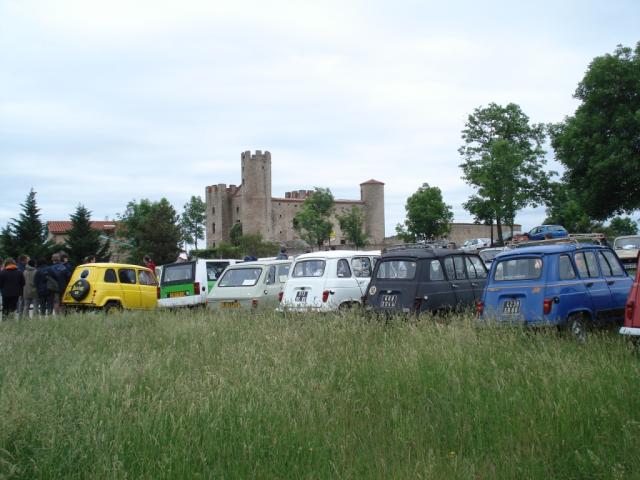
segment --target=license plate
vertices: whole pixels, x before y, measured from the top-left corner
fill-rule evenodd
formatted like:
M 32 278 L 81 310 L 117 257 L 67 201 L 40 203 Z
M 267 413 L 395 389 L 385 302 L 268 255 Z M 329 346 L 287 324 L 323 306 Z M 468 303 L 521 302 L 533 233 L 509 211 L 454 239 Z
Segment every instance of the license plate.
M 169 298 L 185 297 L 185 292 L 183 291 L 177 291 L 175 292 L 170 292 L 169 294 Z
M 298 302 L 306 303 L 307 298 L 308 294 L 308 291 L 298 291 L 296 294 L 295 301 Z
M 221 302 L 220 304 L 220 308 L 223 309 L 234 308 L 238 308 L 240 307 L 240 303 L 237 301 L 232 301 L 228 302 Z
M 517 314 L 520 312 L 520 301 L 518 300 L 506 300 L 503 305 L 503 313 L 508 315 L 512 315 Z
M 383 294 L 380 298 L 380 306 L 383 308 L 392 308 L 396 306 L 397 304 L 397 300 L 398 296 L 396 295 Z

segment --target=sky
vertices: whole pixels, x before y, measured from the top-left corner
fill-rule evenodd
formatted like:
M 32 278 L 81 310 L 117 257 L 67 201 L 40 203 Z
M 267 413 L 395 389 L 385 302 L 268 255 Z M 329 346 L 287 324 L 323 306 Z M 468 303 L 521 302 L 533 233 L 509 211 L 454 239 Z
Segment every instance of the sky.
M 278 198 L 295 189 L 329 188 L 336 198 L 359 199 L 359 184 L 371 178 L 385 182 L 385 235 L 393 235 L 395 225 L 404 221 L 406 199 L 424 183 L 440 188 L 458 223 L 474 220 L 461 206 L 474 191 L 461 177 L 461 132 L 470 113 L 490 103 L 518 103 L 533 123 L 560 122 L 579 105 L 572 95 L 594 57 L 613 52 L 618 44 L 633 47 L 640 39 L 640 1 L 510 1 L 354 0 L 297 1 L 135 0 L 0 0 L 0 227 L 18 215 L 30 189 L 35 189 L 43 220 L 67 220 L 80 203 L 90 210 L 95 220 L 114 219 L 131 200 L 167 198 L 179 213 L 193 194 L 203 197 L 207 184 L 240 184 L 240 153 L 265 149 L 272 154 L 272 195 Z M 526 208 L 515 219 L 526 230 L 542 222 L 545 209 Z M 548 145 L 548 170 L 562 171 Z

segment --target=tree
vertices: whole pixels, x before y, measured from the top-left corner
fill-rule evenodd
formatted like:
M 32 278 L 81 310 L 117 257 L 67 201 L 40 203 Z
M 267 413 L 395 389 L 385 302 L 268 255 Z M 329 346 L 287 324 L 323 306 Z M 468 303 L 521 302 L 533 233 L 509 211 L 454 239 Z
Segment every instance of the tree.
M 611 219 L 608 226 L 605 231 L 607 236 L 613 237 L 629 235 L 638 235 L 638 223 L 630 218 L 618 216 Z
M 149 254 L 158 265 L 174 262 L 180 250 L 181 232 L 179 221 L 179 217 L 173 207 L 165 197 L 156 203 L 144 198 L 140 202 L 130 201 L 124 214 L 119 215 L 120 223 L 120 235 L 128 239 L 133 246 L 131 250 L 130 259 L 131 263 L 139 263 L 144 254 Z
M 316 187 L 312 193 L 305 199 L 301 206 L 300 210 L 295 216 L 293 220 L 293 227 L 301 236 L 305 240 L 311 245 L 317 245 L 320 250 L 325 241 L 329 240 L 333 225 L 329 219 L 334 209 L 334 197 L 329 189 L 321 188 Z
M 551 127 L 551 138 L 556 157 L 565 167 L 564 179 L 571 188 L 584 211 L 597 220 L 604 220 L 614 214 L 632 211 L 640 207 L 640 122 L 640 41 L 633 52 L 630 48 L 618 46 L 613 55 L 608 54 L 594 59 L 589 67 L 573 96 L 582 102 L 576 110 L 575 115 Z
M 229 233 L 230 241 L 232 245 L 238 246 L 239 244 L 240 238 L 242 237 L 243 233 L 242 224 L 240 223 L 236 223 L 231 226 Z
M 450 231 L 450 226 L 453 219 L 453 214 L 450 206 L 445 204 L 442 198 L 441 190 L 437 187 L 430 187 L 428 183 L 424 183 L 415 193 L 408 198 L 405 206 L 406 214 L 404 225 L 398 224 L 396 230 L 398 236 L 406 242 L 426 241 L 431 240 L 446 234 Z
M 95 255 L 98 261 L 109 261 L 110 257 L 110 240 L 102 241 L 100 232 L 91 227 L 91 212 L 80 203 L 75 212 L 70 217 L 72 225 L 67 234 L 65 247 L 72 262 L 76 265 L 83 263 L 85 258 L 91 255 Z
M 48 259 L 56 247 L 55 243 L 48 239 L 48 231 L 47 226 L 40 220 L 40 211 L 37 205 L 36 198 L 36 193 L 32 188 L 26 198 L 25 204 L 21 204 L 22 212 L 17 220 L 13 218 L 5 227 L 0 236 L 0 241 L 2 245 L 2 250 L 4 254 L 15 258 L 24 253 L 36 259 Z
M 502 224 L 513 224 L 517 211 L 528 205 L 537 206 L 547 197 L 549 179 L 553 172 L 546 173 L 543 168 L 546 163 L 542 146 L 545 138 L 545 127 L 541 124 L 529 125 L 529 119 L 516 104 L 510 103 L 505 107 L 492 103 L 486 108 L 476 108 L 468 118 L 461 136 L 465 143 L 458 151 L 465 161 L 461 165 L 464 181 L 477 189 L 476 197 L 487 204 L 483 207 L 491 210 L 497 226 L 498 240 L 501 244 L 503 240 Z
M 547 217 L 543 223 L 561 225 L 565 227 L 569 232 L 576 233 L 586 233 L 601 230 L 602 224 L 598 222 L 594 222 L 581 206 L 577 199 L 577 195 L 565 182 L 556 182 L 551 184 L 550 195 L 547 201 L 546 210 Z
M 476 223 L 482 223 L 491 227 L 491 243 L 494 243 L 493 227 L 494 217 L 494 212 L 489 202 L 473 194 L 468 201 L 463 204 L 463 207 L 472 214 Z M 513 234 L 513 225 L 511 233 Z
M 206 218 L 206 205 L 199 196 L 192 196 L 189 202 L 184 205 L 184 210 L 180 222 L 182 230 L 183 240 L 186 245 L 194 245 L 194 249 L 197 250 L 199 239 L 204 239 L 204 225 Z
M 348 240 L 355 245 L 356 249 L 365 246 L 366 242 L 366 237 L 363 229 L 365 220 L 364 215 L 361 209 L 353 205 L 352 208 L 345 214 L 336 216 L 338 220 L 341 230 L 345 233 Z

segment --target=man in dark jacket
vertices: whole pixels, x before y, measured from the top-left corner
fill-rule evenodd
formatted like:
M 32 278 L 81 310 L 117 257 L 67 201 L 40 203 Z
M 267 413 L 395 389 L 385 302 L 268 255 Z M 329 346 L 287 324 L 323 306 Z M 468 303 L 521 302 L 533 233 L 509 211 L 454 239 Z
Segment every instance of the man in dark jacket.
M 25 282 L 23 274 L 18 269 L 15 260 L 9 257 L 4 263 L 4 269 L 0 273 L 0 289 L 2 290 L 3 312 L 5 319 L 8 315 L 17 311 L 18 300 L 22 293 Z
M 40 315 L 44 315 L 46 314 L 51 315 L 53 311 L 53 306 L 51 293 L 48 289 L 47 284 L 47 277 L 49 273 L 49 266 L 44 259 L 38 262 L 38 267 L 34 279 L 35 284 L 39 299 Z
M 49 274 L 55 277 L 58 282 L 59 287 L 58 291 L 52 292 L 52 297 L 53 309 L 56 314 L 61 314 L 61 299 L 63 295 L 71 276 L 70 272 L 61 261 L 61 256 L 57 253 L 52 255 L 52 264 L 49 268 Z

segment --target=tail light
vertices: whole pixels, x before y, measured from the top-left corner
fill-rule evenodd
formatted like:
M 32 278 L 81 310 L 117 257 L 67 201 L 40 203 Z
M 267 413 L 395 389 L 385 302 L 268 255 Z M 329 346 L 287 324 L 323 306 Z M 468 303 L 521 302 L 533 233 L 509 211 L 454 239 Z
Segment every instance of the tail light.
M 284 292 L 282 291 L 278 293 L 278 300 L 281 304 L 283 298 Z
M 324 290 L 322 294 L 322 299 L 323 303 L 325 303 L 329 300 L 328 299 L 330 292 L 329 290 Z
M 543 300 L 543 314 L 547 315 L 548 314 L 551 312 L 552 306 L 554 300 L 550 298 L 547 298 Z
M 200 294 L 200 284 L 199 282 L 195 282 L 194 285 L 194 295 L 196 295 Z
M 251 307 L 255 309 L 256 308 L 258 307 L 258 300 L 256 299 L 252 299 L 251 306 Z
M 632 300 L 631 300 L 626 303 L 625 314 L 625 322 L 630 323 L 632 320 L 634 312 L 635 304 L 636 303 Z
M 161 297 L 161 290 L 159 286 L 157 288 L 157 299 L 160 299 Z
M 476 302 L 476 314 L 480 316 L 481 315 L 483 314 L 484 308 L 484 302 L 480 300 Z

